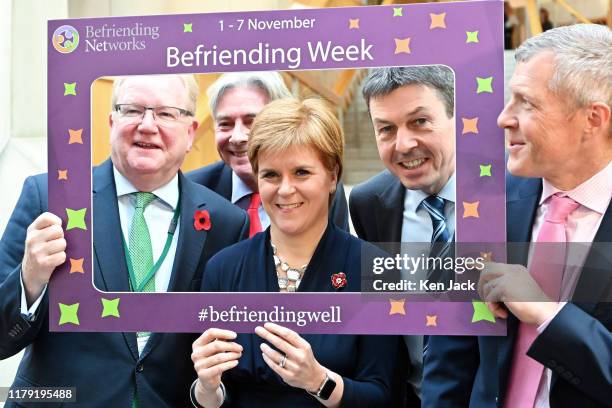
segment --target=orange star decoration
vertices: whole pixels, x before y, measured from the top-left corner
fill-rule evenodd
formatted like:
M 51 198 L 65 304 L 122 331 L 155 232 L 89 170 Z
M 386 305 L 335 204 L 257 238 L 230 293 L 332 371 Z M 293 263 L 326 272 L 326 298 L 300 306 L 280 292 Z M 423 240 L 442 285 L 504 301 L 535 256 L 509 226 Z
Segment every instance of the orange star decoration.
M 430 29 L 439 28 L 446 28 L 445 20 L 446 12 L 438 14 L 430 13 L 431 22 L 430 27 Z
M 406 314 L 404 309 L 405 299 L 401 299 L 397 300 L 393 299 L 389 299 L 390 303 L 390 308 L 389 315 L 399 314 L 404 315 Z
M 479 134 L 478 127 L 478 117 L 474 117 L 476 118 L 462 118 L 463 125 L 463 129 L 462 134 L 471 133 Z
M 72 144 L 76 143 L 83 144 L 82 135 L 82 133 L 83 129 L 73 130 L 74 129 L 69 129 L 69 140 L 68 144 Z
M 58 180 L 68 180 L 68 170 L 59 170 L 58 168 Z
M 426 327 L 436 327 L 437 325 L 437 315 L 426 315 Z
M 492 260 L 492 252 L 480 252 L 481 257 L 482 257 L 485 262 L 491 262 Z
M 84 261 L 84 258 L 76 259 L 70 258 L 70 266 L 71 264 L 70 270 L 70 274 L 75 273 L 84 273 L 83 265 Z
M 349 19 L 349 29 L 359 29 L 359 19 Z
M 411 53 L 410 46 L 410 38 L 401 39 L 395 38 L 395 46 L 396 46 L 394 54 L 405 53 L 409 54 Z
M 479 218 L 478 208 L 479 204 L 479 201 L 473 202 L 474 203 L 466 202 L 464 200 L 463 205 L 464 209 L 463 218 L 473 217 L 478 218 Z

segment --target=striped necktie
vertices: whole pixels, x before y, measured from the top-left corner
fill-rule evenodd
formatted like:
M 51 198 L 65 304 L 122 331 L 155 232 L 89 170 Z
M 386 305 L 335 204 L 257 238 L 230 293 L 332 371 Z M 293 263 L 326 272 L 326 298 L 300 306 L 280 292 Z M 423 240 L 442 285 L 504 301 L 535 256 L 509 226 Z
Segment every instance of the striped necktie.
M 450 238 L 450 233 L 447 227 L 446 218 L 444 214 L 445 200 L 439 196 L 431 195 L 424 199 L 421 204 L 427 211 L 429 213 L 432 223 L 433 231 L 431 239 L 431 244 L 429 257 L 434 258 L 443 258 L 448 256 L 451 245 Z M 443 270 L 434 269 L 428 272 L 428 278 L 434 281 L 441 281 Z

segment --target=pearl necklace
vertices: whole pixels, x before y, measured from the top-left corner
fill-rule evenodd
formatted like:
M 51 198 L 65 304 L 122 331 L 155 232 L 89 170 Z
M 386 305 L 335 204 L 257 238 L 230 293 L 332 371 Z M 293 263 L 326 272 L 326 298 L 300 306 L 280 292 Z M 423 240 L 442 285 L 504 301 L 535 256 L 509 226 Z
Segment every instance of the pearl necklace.
M 281 290 L 286 289 L 288 293 L 297 291 L 301 282 L 304 273 L 308 265 L 306 264 L 299 268 L 291 268 L 288 263 L 282 260 L 278 255 L 276 246 L 271 243 L 273 251 L 273 257 L 278 281 L 278 285 Z M 285 273 L 286 277 L 281 275 L 281 271 Z

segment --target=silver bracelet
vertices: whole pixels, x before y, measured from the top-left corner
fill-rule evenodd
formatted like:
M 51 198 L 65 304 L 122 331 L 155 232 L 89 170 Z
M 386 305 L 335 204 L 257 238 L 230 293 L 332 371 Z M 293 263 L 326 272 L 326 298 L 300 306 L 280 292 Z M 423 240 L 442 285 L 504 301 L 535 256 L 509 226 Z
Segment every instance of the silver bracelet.
M 190 400 L 194 408 L 205 408 L 197 402 L 196 396 L 195 393 L 196 384 L 198 380 L 197 378 L 192 384 L 190 388 Z M 223 383 L 221 381 L 219 386 L 222 392 L 223 400 L 222 398 L 221 406 L 226 400 L 226 389 Z

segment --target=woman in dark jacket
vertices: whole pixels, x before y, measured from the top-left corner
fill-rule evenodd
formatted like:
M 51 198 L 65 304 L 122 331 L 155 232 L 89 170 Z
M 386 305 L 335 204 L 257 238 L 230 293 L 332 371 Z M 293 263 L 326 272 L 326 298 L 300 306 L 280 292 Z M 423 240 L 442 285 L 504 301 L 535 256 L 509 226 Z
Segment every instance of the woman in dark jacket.
M 250 135 L 248 155 L 258 180 L 258 187 L 263 205 L 271 220 L 270 228 L 248 240 L 225 249 L 210 260 L 204 274 L 203 291 L 239 292 L 311 292 L 360 291 L 361 250 L 372 249 L 371 245 L 338 229 L 328 221 L 329 206 L 342 171 L 343 137 L 339 123 L 332 112 L 321 100 L 309 99 L 302 102 L 294 99 L 280 99 L 269 104 L 256 117 Z M 273 323 L 267 323 L 255 329 L 255 334 L 238 334 L 225 330 L 210 328 L 194 343 L 193 359 L 198 378 L 191 390 L 196 403 L 207 408 L 220 406 L 243 407 L 312 407 L 316 406 L 385 407 L 389 405 L 391 379 L 399 340 L 397 336 L 344 335 L 300 335 L 289 329 Z M 341 272 L 346 279 L 333 280 L 331 276 L 342 277 Z

